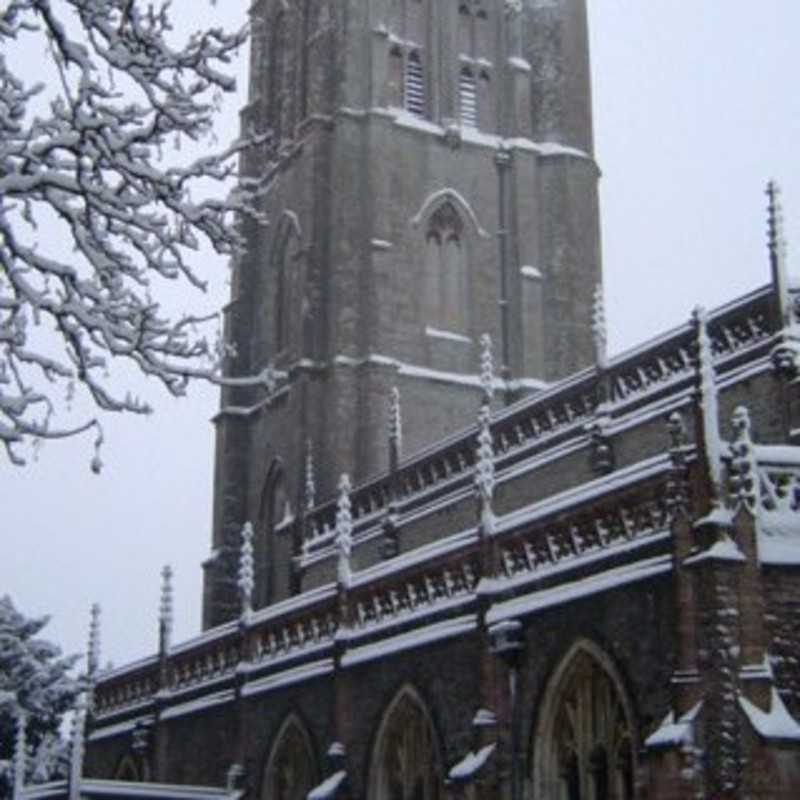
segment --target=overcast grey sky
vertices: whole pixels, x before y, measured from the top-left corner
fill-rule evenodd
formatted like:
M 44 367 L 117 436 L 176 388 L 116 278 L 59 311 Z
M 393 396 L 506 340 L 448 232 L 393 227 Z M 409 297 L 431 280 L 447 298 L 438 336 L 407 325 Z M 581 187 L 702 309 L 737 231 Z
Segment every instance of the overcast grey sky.
M 800 93 L 796 90 L 800 68 L 800 2 L 792 0 L 589 0 L 594 90 L 596 150 L 603 173 L 601 188 L 605 288 L 612 351 L 618 352 L 685 320 L 698 302 L 711 307 L 769 280 L 765 241 L 764 183 L 773 176 L 783 185 L 790 267 L 798 265 L 792 245 L 800 249 Z M 47 635 L 71 653 L 84 650 L 89 606 L 96 599 L 103 607 L 103 658 L 118 664 L 153 651 L 156 645 L 159 570 L 168 561 L 175 569 L 176 638 L 181 639 L 200 630 L 201 562 L 209 551 L 213 438 L 210 420 L 216 405 L 216 391 L 196 386 L 187 400 L 157 399 L 157 413 L 149 418 L 106 418 L 105 470 L 99 477 L 89 473 L 90 444 L 86 439 L 45 445 L 38 461 L 20 470 L 0 461 L 0 593 L 9 592 L 22 611 L 53 614 Z M 203 14 L 232 26 L 243 22 L 247 0 L 220 0 L 215 12 L 196 0 L 174 0 L 175 11 L 199 25 Z M 235 130 L 237 103 L 228 103 L 225 111 L 228 134 Z

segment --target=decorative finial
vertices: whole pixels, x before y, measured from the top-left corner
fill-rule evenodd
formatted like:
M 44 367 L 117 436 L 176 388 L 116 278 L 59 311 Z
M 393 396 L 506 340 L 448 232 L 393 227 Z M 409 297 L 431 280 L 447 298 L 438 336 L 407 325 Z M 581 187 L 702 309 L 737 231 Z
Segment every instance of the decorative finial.
M 607 364 L 607 327 L 604 300 L 603 287 L 601 283 L 598 283 L 595 288 L 593 305 L 592 328 L 594 339 L 596 363 L 599 369 L 604 369 Z
M 312 439 L 308 438 L 306 444 L 305 474 L 304 487 L 305 496 L 304 497 L 306 511 L 309 512 L 313 509 L 316 503 L 316 488 L 314 468 L 313 449 Z
M 351 483 L 348 474 L 343 473 L 339 483 L 339 496 L 337 504 L 336 527 L 336 534 L 335 543 L 338 554 L 337 576 L 340 588 L 349 588 L 352 581 L 351 561 L 353 524 L 352 519 L 350 494 L 351 490 Z
M 753 513 L 757 512 L 761 504 L 760 480 L 759 480 L 751 433 L 751 421 L 748 409 L 743 406 L 739 406 L 735 409 L 732 419 L 732 425 L 735 432 L 735 438 L 731 445 L 732 461 L 731 465 L 732 477 L 731 482 L 733 490 L 740 502 Z
M 389 417 L 389 440 L 395 443 L 399 451 L 401 446 L 402 438 L 402 422 L 399 390 L 395 385 L 390 392 Z
M 480 362 L 481 369 L 480 376 L 480 381 L 483 392 L 482 404 L 486 405 L 490 405 L 494 395 L 495 383 L 495 375 L 493 354 L 491 337 L 485 333 L 480 338 L 481 353 Z
M 779 321 L 782 326 L 789 324 L 790 306 L 786 260 L 786 241 L 784 236 L 783 219 L 783 213 L 780 200 L 781 190 L 777 183 L 773 180 L 768 183 L 766 193 L 768 197 L 768 246 L 773 285 L 778 306 Z
M 83 695 L 78 698 L 71 723 L 70 748 L 69 792 L 68 796 L 69 800 L 80 800 L 80 786 L 82 777 L 85 746 L 84 734 L 85 730 L 85 709 Z
M 167 564 L 163 568 L 161 573 L 162 581 L 159 615 L 160 641 L 160 649 L 162 653 L 166 653 L 170 650 L 171 637 L 174 619 L 173 616 L 173 599 L 172 576 L 173 574 L 171 566 Z
M 701 307 L 697 307 L 693 313 L 693 322 L 695 329 L 697 366 L 701 409 L 703 422 L 704 442 L 713 489 L 715 503 L 721 500 L 722 467 L 718 403 L 718 399 L 713 362 L 712 346 L 707 327 L 707 312 Z
M 90 617 L 89 636 L 87 652 L 87 672 L 90 679 L 98 672 L 100 657 L 100 621 L 101 609 L 99 603 L 95 603 L 91 606 L 90 613 Z
M 243 617 L 248 616 L 252 610 L 252 597 L 254 586 L 253 526 L 249 521 L 244 524 L 241 533 L 240 559 L 237 583 L 239 589 L 241 602 L 241 612 Z
M 479 412 L 479 430 L 477 438 L 478 443 L 475 468 L 474 482 L 478 495 L 480 522 L 482 535 L 493 535 L 495 528 L 495 524 L 492 503 L 495 484 L 495 473 L 493 440 L 490 423 L 491 416 L 489 404 L 483 404 Z
M 389 404 L 389 417 L 388 422 L 389 432 L 389 471 L 393 474 L 397 472 L 402 450 L 402 422 L 400 400 L 400 394 L 397 387 L 393 387 L 390 393 Z
M 13 762 L 13 800 L 20 800 L 25 783 L 26 762 L 27 750 L 26 734 L 27 724 L 27 717 L 26 713 L 22 708 L 18 708 L 16 714 L 15 744 Z

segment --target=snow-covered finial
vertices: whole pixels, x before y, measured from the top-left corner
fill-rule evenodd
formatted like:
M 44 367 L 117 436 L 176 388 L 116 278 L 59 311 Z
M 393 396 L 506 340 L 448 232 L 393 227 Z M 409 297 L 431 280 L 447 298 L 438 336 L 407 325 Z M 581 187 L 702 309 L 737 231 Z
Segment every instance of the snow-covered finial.
M 305 472 L 304 481 L 304 503 L 306 511 L 309 512 L 313 509 L 316 503 L 316 488 L 314 466 L 312 439 L 308 438 L 306 444 Z
M 91 606 L 90 613 L 90 617 L 89 636 L 87 652 L 87 672 L 91 680 L 96 673 L 99 667 L 100 655 L 100 619 L 101 609 L 99 603 L 95 603 Z
M 781 189 L 774 180 L 768 183 L 766 193 L 768 197 L 768 246 L 772 279 L 780 317 L 780 323 L 783 327 L 790 322 L 789 315 L 790 304 L 786 258 L 786 244 L 783 225 L 783 213 L 780 199 Z
M 160 651 L 165 654 L 169 651 L 174 618 L 173 615 L 173 599 L 172 576 L 173 574 L 171 566 L 167 564 L 163 568 L 161 572 L 162 582 L 159 615 Z
M 392 472 L 396 470 L 401 456 L 402 444 L 402 422 L 400 400 L 400 394 L 397 387 L 393 387 L 390 394 L 389 407 L 389 437 L 390 459 L 390 469 Z
M 751 433 L 751 421 L 748 409 L 743 406 L 739 406 L 735 409 L 732 419 L 732 425 L 736 435 L 731 445 L 732 461 L 732 486 L 737 497 L 742 504 L 752 512 L 756 512 L 759 508 L 761 503 L 760 481 L 759 480 Z
M 478 495 L 481 530 L 483 535 L 490 535 L 494 533 L 494 516 L 492 504 L 495 482 L 494 449 L 490 423 L 491 417 L 489 404 L 483 404 L 479 413 L 479 430 L 477 438 L 478 445 L 476 455 L 474 482 Z
M 607 364 L 607 326 L 604 300 L 603 287 L 601 283 L 598 283 L 595 288 L 593 305 L 592 328 L 594 340 L 596 363 L 599 369 L 605 368 Z
M 480 360 L 480 381 L 483 392 L 483 398 L 482 403 L 485 405 L 490 405 L 494 395 L 495 383 L 495 375 L 492 342 L 491 337 L 485 333 L 480 338 L 481 353 Z
M 254 534 L 252 525 L 249 521 L 244 524 L 241 533 L 240 557 L 237 583 L 240 594 L 242 616 L 246 617 L 252 610 L 252 596 L 254 588 L 254 562 L 253 539 Z
M 85 748 L 85 708 L 82 696 L 78 699 L 72 720 L 70 742 L 69 792 L 68 796 L 69 800 L 80 800 L 80 786 L 82 777 Z
M 352 581 L 351 561 L 353 524 L 352 519 L 350 494 L 351 490 L 351 482 L 347 473 L 343 473 L 339 483 L 339 495 L 337 505 L 335 546 L 338 554 L 337 573 L 338 583 L 341 588 L 349 588 Z
M 693 323 L 695 328 L 698 378 L 704 433 L 704 442 L 715 499 L 721 498 L 722 475 L 722 467 L 717 387 L 716 387 L 712 348 L 707 326 L 707 312 L 701 307 L 697 307 L 693 313 Z
M 27 725 L 27 717 L 26 713 L 22 708 L 18 708 L 16 715 L 15 743 L 13 761 L 13 800 L 20 800 L 25 783 L 27 747 L 26 735 Z

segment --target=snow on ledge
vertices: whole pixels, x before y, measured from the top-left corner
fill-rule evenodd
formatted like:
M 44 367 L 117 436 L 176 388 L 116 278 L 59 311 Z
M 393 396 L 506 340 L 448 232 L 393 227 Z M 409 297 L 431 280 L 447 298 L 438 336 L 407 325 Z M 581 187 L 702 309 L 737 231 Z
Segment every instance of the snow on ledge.
M 346 771 L 342 770 L 334 773 L 307 794 L 307 800 L 327 800 L 334 798 L 346 779 L 347 775 Z
M 471 344 L 473 340 L 468 336 L 451 331 L 444 330 L 429 326 L 426 326 L 425 331 L 426 336 L 462 343 Z
M 789 713 L 779 695 L 773 687 L 771 695 L 771 708 L 769 712 L 765 712 L 746 698 L 740 694 L 739 698 L 739 705 L 753 727 L 759 735 L 766 739 L 774 739 L 788 741 L 800 741 L 800 726 Z
M 496 742 L 485 746 L 476 752 L 469 753 L 449 771 L 448 777 L 450 781 L 458 782 L 469 781 L 482 769 L 489 759 L 496 748 Z
M 353 649 L 344 654 L 341 660 L 342 667 L 348 667 L 376 659 L 389 657 L 394 654 L 439 641 L 472 632 L 477 629 L 477 618 L 475 614 L 470 614 L 434 624 L 370 644 Z
M 562 605 L 600 593 L 620 588 L 629 584 L 666 574 L 672 569 L 671 554 L 658 556 L 567 583 L 556 586 L 496 604 L 489 611 L 486 616 L 486 624 L 490 624 L 510 618 L 532 614 L 554 606 Z
M 708 549 L 698 554 L 689 557 L 684 560 L 685 565 L 694 565 L 709 561 L 723 561 L 739 563 L 746 561 L 745 557 L 735 542 L 726 536 L 718 541 Z
M 530 265 L 524 265 L 520 268 L 520 272 L 523 277 L 529 279 L 541 280 L 543 276 L 541 270 L 534 266 Z

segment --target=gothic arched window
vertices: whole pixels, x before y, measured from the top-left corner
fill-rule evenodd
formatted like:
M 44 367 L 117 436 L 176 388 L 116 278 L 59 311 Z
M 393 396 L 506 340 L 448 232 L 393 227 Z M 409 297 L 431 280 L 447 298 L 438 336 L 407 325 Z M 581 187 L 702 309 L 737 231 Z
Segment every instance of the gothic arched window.
M 274 310 L 273 351 L 276 355 L 283 354 L 293 343 L 293 321 L 297 319 L 299 300 L 297 295 L 300 290 L 301 277 L 299 271 L 302 248 L 296 225 L 288 216 L 281 222 L 273 251 L 272 266 L 274 273 L 274 291 L 273 306 Z
M 281 727 L 269 756 L 262 781 L 261 800 L 304 800 L 318 782 L 318 776 L 314 754 L 309 734 L 296 716 L 292 715 Z
M 634 754 L 631 713 L 620 682 L 609 660 L 596 649 L 580 644 L 574 648 L 554 677 L 543 704 L 542 716 L 534 741 L 536 751 L 534 760 L 536 796 L 546 800 L 632 800 L 634 796 Z
M 261 495 L 256 538 L 254 542 L 255 570 L 255 583 L 254 608 L 261 608 L 271 603 L 289 597 L 291 584 L 292 528 L 293 514 L 282 465 L 279 459 L 275 459 L 268 472 Z
M 426 234 L 425 253 L 425 280 L 426 324 L 451 331 L 463 332 L 466 327 L 466 247 L 463 221 L 452 203 L 448 201 L 442 204 L 430 217 Z
M 370 781 L 370 797 L 374 800 L 437 800 L 441 795 L 442 776 L 435 733 L 429 714 L 416 692 L 407 687 L 399 693 L 386 712 L 377 737 L 372 761 Z

